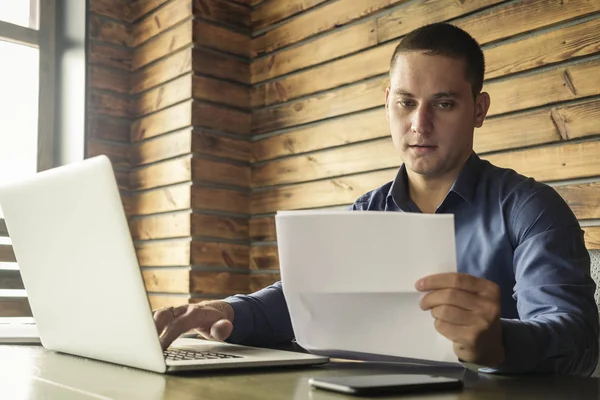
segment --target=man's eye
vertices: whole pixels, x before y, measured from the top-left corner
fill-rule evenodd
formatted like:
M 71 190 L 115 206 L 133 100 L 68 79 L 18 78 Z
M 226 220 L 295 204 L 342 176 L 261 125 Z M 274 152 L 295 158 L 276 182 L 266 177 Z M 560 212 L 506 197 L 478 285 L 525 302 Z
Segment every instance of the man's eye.
M 442 109 L 449 109 L 453 107 L 455 105 L 451 102 L 440 102 L 436 104 L 439 106 L 438 107 Z
M 403 107 L 411 107 L 415 105 L 414 101 L 406 100 L 399 100 L 398 103 L 399 104 Z

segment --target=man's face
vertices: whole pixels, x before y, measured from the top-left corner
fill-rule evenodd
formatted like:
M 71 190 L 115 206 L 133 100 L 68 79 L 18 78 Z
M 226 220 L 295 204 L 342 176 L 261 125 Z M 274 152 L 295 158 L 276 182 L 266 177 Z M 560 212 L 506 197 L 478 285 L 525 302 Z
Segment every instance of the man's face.
M 437 55 L 427 55 L 421 52 L 414 51 L 399 54 L 396 63 L 390 73 L 390 86 L 386 91 L 386 115 L 389 122 L 393 142 L 408 170 L 429 177 L 440 177 L 460 167 L 472 152 L 474 127 L 481 127 L 489 106 L 489 96 L 485 93 L 480 94 L 475 102 L 473 98 L 470 82 L 465 79 L 465 61 Z

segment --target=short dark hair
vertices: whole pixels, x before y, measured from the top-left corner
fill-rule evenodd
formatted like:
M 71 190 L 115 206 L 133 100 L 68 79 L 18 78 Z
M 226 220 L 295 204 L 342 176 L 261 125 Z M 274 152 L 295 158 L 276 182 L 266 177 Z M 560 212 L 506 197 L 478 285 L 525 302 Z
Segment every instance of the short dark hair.
M 415 29 L 404 37 L 395 49 L 390 64 L 390 71 L 392 70 L 400 53 L 411 51 L 423 51 L 427 54 L 432 55 L 440 55 L 464 60 L 466 65 L 466 78 L 471 84 L 474 98 L 482 91 L 485 69 L 485 64 L 484 55 L 478 43 L 473 37 L 463 30 L 455 26 L 448 23 L 434 23 Z

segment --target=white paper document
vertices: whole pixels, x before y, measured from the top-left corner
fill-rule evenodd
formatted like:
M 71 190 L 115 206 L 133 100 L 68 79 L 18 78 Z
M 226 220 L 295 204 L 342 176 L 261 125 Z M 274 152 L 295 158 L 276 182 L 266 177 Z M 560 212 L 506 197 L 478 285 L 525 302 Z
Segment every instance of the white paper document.
M 420 278 L 431 274 L 457 271 L 454 235 L 454 220 L 452 214 L 426 214 L 371 211 L 287 211 L 276 214 L 276 228 L 283 288 L 298 344 L 311 352 L 336 357 L 383 361 L 395 361 L 462 366 L 453 351 L 452 342 L 437 332 L 430 312 L 421 310 L 418 303 L 424 295 L 415 289 L 414 284 Z

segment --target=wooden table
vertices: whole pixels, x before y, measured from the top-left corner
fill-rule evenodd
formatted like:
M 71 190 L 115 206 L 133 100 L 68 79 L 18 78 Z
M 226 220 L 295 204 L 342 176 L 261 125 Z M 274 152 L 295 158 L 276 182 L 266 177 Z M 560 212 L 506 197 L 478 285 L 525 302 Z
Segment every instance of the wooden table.
M 460 369 L 419 368 L 378 364 L 335 361 L 323 366 L 256 369 L 217 372 L 189 373 L 178 375 L 163 375 L 48 351 L 39 346 L 0 345 L 0 399 L 14 400 L 27 399 L 58 399 L 62 400 L 83 399 L 142 399 L 146 400 L 163 399 L 177 400 L 192 399 L 252 399 L 335 400 L 357 398 L 311 388 L 308 384 L 308 379 L 313 376 L 389 373 L 428 373 L 465 379 L 465 387 L 462 391 L 415 396 L 385 397 L 407 399 L 414 398 L 423 399 L 541 399 L 545 400 L 562 399 L 600 399 L 600 380 L 595 378 L 578 378 L 562 376 L 540 376 L 518 377 L 493 376 Z

